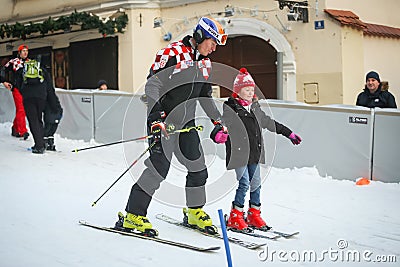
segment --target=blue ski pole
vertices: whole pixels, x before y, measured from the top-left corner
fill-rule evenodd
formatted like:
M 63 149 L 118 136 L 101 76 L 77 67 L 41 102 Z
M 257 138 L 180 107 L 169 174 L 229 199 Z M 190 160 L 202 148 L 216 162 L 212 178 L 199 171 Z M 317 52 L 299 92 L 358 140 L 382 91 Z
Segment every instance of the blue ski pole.
M 227 259 L 228 267 L 232 267 L 233 266 L 232 263 L 231 255 L 227 233 L 225 221 L 223 214 L 222 209 L 220 209 L 218 210 L 220 222 L 223 236 L 225 248 L 226 254 Z

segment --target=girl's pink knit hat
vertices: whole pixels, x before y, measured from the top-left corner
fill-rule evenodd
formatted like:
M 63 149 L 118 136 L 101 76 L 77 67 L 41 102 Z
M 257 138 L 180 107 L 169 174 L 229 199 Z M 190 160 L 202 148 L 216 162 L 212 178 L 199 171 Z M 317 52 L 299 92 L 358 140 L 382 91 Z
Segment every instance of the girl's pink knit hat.
M 232 96 L 237 98 L 237 94 L 242 88 L 250 86 L 255 87 L 255 83 L 252 77 L 248 72 L 246 68 L 242 68 L 239 70 L 239 74 L 236 77 L 234 81 L 233 88 L 233 92 Z

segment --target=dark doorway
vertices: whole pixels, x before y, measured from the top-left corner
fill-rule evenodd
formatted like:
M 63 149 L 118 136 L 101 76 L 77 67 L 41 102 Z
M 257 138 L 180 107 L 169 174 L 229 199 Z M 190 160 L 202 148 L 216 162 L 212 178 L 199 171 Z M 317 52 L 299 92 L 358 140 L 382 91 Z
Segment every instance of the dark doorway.
M 236 69 L 243 67 L 247 68 L 247 69 L 254 79 L 258 87 L 263 94 L 258 96 L 261 98 L 277 99 L 277 70 L 276 66 L 277 54 L 276 50 L 265 40 L 252 36 L 236 36 L 238 37 L 229 38 L 225 46 L 219 46 L 216 52 L 212 53 L 211 56 L 212 61 L 228 65 Z M 227 97 L 231 95 L 231 91 L 221 86 L 220 97 Z M 231 85 L 235 77 L 232 77 Z
M 99 80 L 107 80 L 108 88 L 113 89 L 118 89 L 118 36 L 98 39 L 71 43 L 69 51 L 70 69 L 69 67 L 70 75 L 70 89 L 95 89 Z

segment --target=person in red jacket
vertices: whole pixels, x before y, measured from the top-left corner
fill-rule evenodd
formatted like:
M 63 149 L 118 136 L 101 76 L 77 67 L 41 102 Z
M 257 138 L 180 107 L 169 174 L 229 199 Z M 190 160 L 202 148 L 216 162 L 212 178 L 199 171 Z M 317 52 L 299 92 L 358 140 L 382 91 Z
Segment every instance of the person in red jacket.
M 18 70 L 23 67 L 23 62 L 27 59 L 28 55 L 28 46 L 24 45 L 20 45 L 18 48 L 18 57 L 12 59 L 4 65 L 4 71 L 10 71 L 11 79 L 7 80 L 3 76 L 3 83 L 6 88 L 12 91 L 12 93 L 15 105 L 16 112 L 11 131 L 11 135 L 17 137 L 23 137 L 25 141 L 29 136 L 28 131 L 26 127 L 26 115 L 23 103 L 23 98 L 19 90 L 15 85 L 15 75 Z

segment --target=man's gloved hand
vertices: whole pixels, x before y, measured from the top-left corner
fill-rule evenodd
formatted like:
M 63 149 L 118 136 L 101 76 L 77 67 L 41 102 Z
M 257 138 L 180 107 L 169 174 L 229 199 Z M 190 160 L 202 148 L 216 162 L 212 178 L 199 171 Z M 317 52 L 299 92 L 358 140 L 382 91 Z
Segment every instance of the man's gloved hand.
M 167 128 L 165 123 L 160 121 L 156 121 L 151 124 L 150 129 L 151 135 L 152 135 L 155 142 L 160 142 L 162 137 L 168 137 L 168 133 L 166 128 Z
M 150 128 L 150 133 L 153 137 L 153 138 L 156 142 L 160 142 L 161 138 L 164 136 L 168 136 L 166 128 L 167 128 L 165 123 L 164 122 L 166 115 L 164 111 L 154 111 L 148 115 L 147 122 Z
M 299 136 L 293 132 L 289 135 L 289 138 L 294 145 L 298 145 L 300 144 L 302 140 L 300 136 Z
M 226 127 L 222 125 L 220 121 L 213 121 L 214 127 L 213 131 L 211 132 L 210 137 L 214 142 L 218 144 L 225 143 L 227 140 L 229 135 Z
M 157 111 L 150 113 L 148 116 L 147 120 L 149 125 L 150 125 L 154 122 L 159 121 L 164 121 L 164 120 L 166 117 L 166 113 L 163 111 Z

